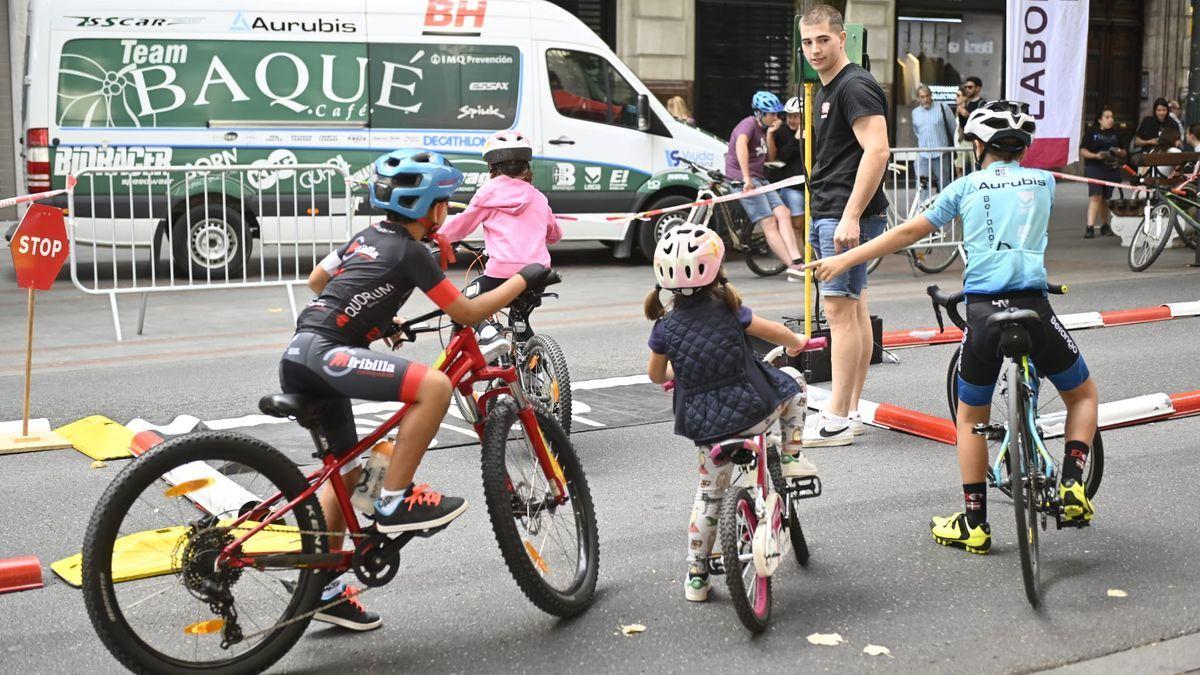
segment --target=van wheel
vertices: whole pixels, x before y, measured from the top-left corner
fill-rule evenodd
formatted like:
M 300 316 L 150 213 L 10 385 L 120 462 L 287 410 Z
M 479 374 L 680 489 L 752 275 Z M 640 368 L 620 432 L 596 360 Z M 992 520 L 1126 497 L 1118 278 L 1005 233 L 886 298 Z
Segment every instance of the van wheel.
M 253 236 L 238 212 L 228 204 L 218 202 L 194 203 L 189 209 L 176 217 L 171 228 L 171 246 L 176 277 L 207 282 L 211 281 L 242 280 L 243 271 L 249 258 L 253 244 Z
M 645 260 L 652 261 L 657 243 L 664 233 L 670 229 L 686 222 L 688 212 L 684 210 L 679 210 L 654 217 L 642 222 L 639 229 L 638 237 L 639 249 Z M 648 205 L 646 211 L 677 206 L 690 203 L 692 199 L 678 195 L 669 195 L 657 199 Z

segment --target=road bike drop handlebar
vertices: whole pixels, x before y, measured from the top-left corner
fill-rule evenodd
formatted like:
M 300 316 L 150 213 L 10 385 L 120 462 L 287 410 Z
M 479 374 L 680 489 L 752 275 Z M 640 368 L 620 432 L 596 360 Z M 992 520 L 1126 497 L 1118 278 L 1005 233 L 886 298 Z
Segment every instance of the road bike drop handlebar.
M 444 310 L 436 309 L 399 324 L 395 324 L 384 333 L 385 338 L 401 335 L 401 339 L 397 341 L 396 346 L 404 342 L 415 342 L 416 334 L 438 332 L 442 329 L 437 326 L 425 325 L 428 321 L 445 315 Z M 538 286 L 530 286 L 512 302 L 517 303 L 523 296 L 532 295 L 536 297 L 541 297 L 546 287 L 562 282 L 561 276 L 557 271 L 552 269 L 548 273 L 543 283 Z
M 826 337 L 810 338 L 801 352 L 819 351 L 827 347 L 828 341 Z M 768 363 L 772 363 L 782 356 L 785 352 L 785 347 L 781 346 L 777 346 L 765 355 L 763 360 Z M 665 382 L 661 385 L 664 391 L 673 391 L 676 382 L 672 379 Z
M 691 169 L 692 171 L 706 176 L 714 182 L 727 183 L 729 182 L 724 175 L 717 171 L 704 166 L 682 156 L 678 156 L 677 160 Z
M 942 312 L 943 308 L 953 324 L 961 330 L 966 330 L 967 323 L 958 312 L 958 305 L 964 301 L 965 297 L 964 292 L 949 293 L 943 290 L 937 285 L 932 285 L 927 288 L 927 293 L 931 298 L 935 315 L 938 323 L 939 332 L 945 332 Z M 1048 284 L 1047 293 L 1059 295 L 1067 294 L 1068 286 L 1064 284 Z

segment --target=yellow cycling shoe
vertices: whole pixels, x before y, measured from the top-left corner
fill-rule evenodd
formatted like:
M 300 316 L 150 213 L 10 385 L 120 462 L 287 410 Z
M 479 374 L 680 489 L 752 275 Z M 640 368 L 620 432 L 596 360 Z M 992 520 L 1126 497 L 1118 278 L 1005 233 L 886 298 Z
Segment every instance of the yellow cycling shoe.
M 1086 495 L 1085 486 L 1081 483 L 1072 479 L 1068 479 L 1059 484 L 1058 493 L 1063 512 L 1063 524 L 1072 525 L 1086 525 L 1092 520 L 1094 513 L 1094 507 Z
M 944 546 L 954 546 L 976 554 L 986 554 L 990 549 L 991 540 L 990 527 L 986 522 L 974 527 L 970 527 L 961 511 L 947 517 L 935 517 L 931 519 L 930 524 L 932 534 L 935 541 Z

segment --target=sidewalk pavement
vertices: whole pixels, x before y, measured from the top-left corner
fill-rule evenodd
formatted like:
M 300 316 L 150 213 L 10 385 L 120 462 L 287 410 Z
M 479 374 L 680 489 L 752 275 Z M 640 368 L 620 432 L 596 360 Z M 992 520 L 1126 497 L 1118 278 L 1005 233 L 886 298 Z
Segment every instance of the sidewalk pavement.
M 1042 675 L 1124 675 L 1128 673 L 1157 674 L 1200 673 L 1200 633 L 1165 640 L 1089 660 L 1041 671 Z

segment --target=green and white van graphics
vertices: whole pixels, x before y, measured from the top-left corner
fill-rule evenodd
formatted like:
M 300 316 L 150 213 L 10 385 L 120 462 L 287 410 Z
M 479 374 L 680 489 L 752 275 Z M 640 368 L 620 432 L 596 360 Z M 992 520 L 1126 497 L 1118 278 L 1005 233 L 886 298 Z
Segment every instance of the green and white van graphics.
M 365 0 L 335 17 L 315 0 L 292 0 L 291 11 L 254 11 L 215 0 L 203 12 L 163 11 L 148 0 L 123 0 L 95 22 L 83 0 L 31 0 L 30 39 L 51 46 L 29 59 L 26 130 L 47 130 L 50 180 L 55 188 L 84 169 L 190 167 L 197 172 L 182 186 L 179 173 L 114 173 L 110 180 L 81 181 L 75 199 L 77 241 L 149 242 L 164 225 L 161 215 L 178 211 L 158 199 L 214 200 L 214 167 L 328 164 L 363 180 L 377 155 L 398 147 L 422 147 L 446 154 L 467 176 L 459 198 L 464 201 L 489 177 L 480 153 L 485 139 L 496 130 L 518 128 L 535 140 L 534 180 L 563 219 L 565 239 L 613 241 L 619 255 L 638 245 L 638 225 L 608 218 L 695 193 L 695 184 L 674 179 L 678 155 L 720 167 L 725 144 L 672 119 L 641 82 L 574 16 L 539 0 L 490 0 L 474 15 L 446 18 L 433 0 L 397 4 Z M 318 204 L 292 210 L 344 218 L 349 208 L 356 228 L 373 219 L 361 199 L 334 199 L 344 188 L 327 184 L 333 174 L 319 170 L 236 172 L 217 181 L 241 195 L 269 190 L 312 195 Z M 281 205 L 272 213 L 254 213 L 256 226 L 290 213 Z M 106 199 L 129 205 L 90 208 Z M 305 243 L 303 231 L 289 235 Z

